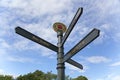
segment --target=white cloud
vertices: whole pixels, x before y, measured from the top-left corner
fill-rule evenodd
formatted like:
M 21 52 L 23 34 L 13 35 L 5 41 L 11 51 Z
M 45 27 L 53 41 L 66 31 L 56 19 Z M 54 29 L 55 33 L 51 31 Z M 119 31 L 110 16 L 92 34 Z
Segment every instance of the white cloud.
M 39 15 L 51 13 L 57 13 L 71 8 L 72 7 L 72 3 L 71 0 L 62 0 L 58 1 L 54 0 L 48 1 L 50 0 L 41 1 L 43 0 L 26 0 L 28 1 L 20 0 L 15 1 L 17 0 L 10 0 L 12 1 L 8 0 L 1 0 L 1 1 L 0 5 L 4 7 L 14 8 L 13 9 L 15 8 L 20 9 L 21 13 L 26 15 L 30 15 L 34 16 Z
M 9 73 L 8 71 L 6 72 L 5 70 L 1 69 L 0 70 L 0 75 L 9 75 L 14 77 L 12 78 L 15 78 L 19 76 L 20 75 L 17 75 L 13 73 Z
M 107 15 L 111 14 L 115 14 L 118 13 L 116 14 L 120 13 L 119 7 L 120 7 L 119 3 L 120 5 L 120 1 L 118 0 L 110 0 L 112 1 L 106 0 L 107 1 L 101 0 L 101 2 L 97 1 L 96 0 L 97 4 L 96 2 L 96 8 L 97 6 L 100 10 L 100 13 L 105 15 L 109 14 Z M 103 8 L 103 6 L 104 6 L 104 7 Z
M 101 30 L 101 35 L 97 38 L 99 39 L 95 40 L 95 43 L 100 43 L 100 44 L 106 41 L 111 40 L 116 39 L 118 38 L 114 36 L 115 35 L 120 31 L 119 22 L 119 17 L 120 19 L 119 13 L 120 15 L 120 8 L 119 10 L 120 6 L 120 2 L 119 0 L 113 1 L 115 0 L 108 1 L 110 0 L 100 0 L 94 1 L 94 5 L 93 2 L 93 0 L 91 1 L 89 1 L 89 4 L 86 6 L 84 7 L 87 7 L 85 12 L 84 11 L 83 15 L 85 14 L 86 17 L 84 19 L 81 23 L 84 22 L 84 23 L 87 27 L 91 27 L 91 24 L 94 28 L 95 27 Z M 87 1 L 83 1 L 86 3 L 88 3 Z M 113 36 L 115 37 L 113 38 L 112 38 Z M 86 14 L 87 12 L 87 16 Z M 89 25 L 86 25 L 87 24 Z
M 19 27 L 19 25 L 23 26 L 30 27 L 30 30 L 35 30 L 35 32 L 40 31 L 40 30 L 43 32 L 49 31 L 48 32 L 47 34 L 41 33 L 43 34 L 48 37 L 49 37 L 49 35 L 54 33 L 54 31 L 51 31 L 52 27 L 50 24 L 56 21 L 60 21 L 61 20 L 66 21 L 68 20 L 72 13 L 72 9 L 71 11 L 72 6 L 70 5 L 74 4 L 70 1 L 72 0 L 62 0 L 58 1 L 54 0 L 49 1 L 49 0 L 44 1 L 40 0 L 25 0 L 27 1 L 23 0 L 1 0 L 0 5 L 0 7 L 2 7 L 6 9 L 5 11 L 0 13 L 1 16 L 0 21 L 1 24 L 0 25 L 2 29 L 1 30 L 2 33 L 0 35 L 3 35 L 1 36 L 8 34 L 6 33 L 11 31 L 9 29 L 9 31 L 5 29 L 4 28 L 4 27 L 8 27 L 9 28 L 11 24 L 12 28 L 14 25 L 14 27 L 18 25 Z M 37 23 L 33 23 L 34 21 L 31 20 L 35 19 L 39 22 Z M 69 16 L 66 15 L 62 13 L 64 13 L 65 10 L 67 15 L 68 14 Z M 42 28 L 43 26 L 44 31 L 41 30 L 41 26 Z M 27 21 L 32 23 L 28 24 Z M 43 15 L 46 15 L 44 19 Z M 48 27 L 51 27 L 51 28 L 50 30 Z M 49 15 L 51 16 L 46 16 Z M 47 28 L 48 28 L 47 30 L 46 28 Z M 53 37 L 52 39 L 54 39 Z M 68 5 L 65 5 L 66 4 Z M 67 17 L 67 20 L 66 19 Z
M 6 70 L 0 69 L 0 70 L 0 74 L 3 75 L 11 75 L 8 73 L 4 71 Z
M 3 61 L 5 55 L 7 54 L 10 47 L 10 46 L 5 40 L 0 38 L 0 62 Z
M 34 63 L 35 61 L 35 60 L 31 58 L 21 57 L 8 57 L 8 60 L 14 62 L 18 62 L 25 63 L 28 62 L 26 63 L 30 62 L 28 63 Z
M 0 49 L 0 57 L 4 55 L 5 53 L 6 55 L 6 50 L 4 49 Z
M 37 47 L 31 43 L 30 45 L 30 41 L 26 39 L 22 40 L 20 40 L 14 43 L 11 47 L 14 47 L 14 49 L 21 50 L 29 50 L 38 49 L 38 47 Z
M 99 37 L 92 43 L 99 44 L 100 44 L 104 42 L 106 38 L 107 37 L 105 32 L 101 31 L 100 30 L 100 34 Z
M 107 31 L 111 30 L 111 28 L 110 24 L 104 24 L 100 26 L 101 29 L 105 31 Z
M 118 76 L 113 76 L 113 79 L 111 80 L 120 80 L 120 75 L 116 75 Z
M 28 27 L 25 27 L 27 31 L 31 32 L 37 35 L 38 36 L 39 36 L 44 39 L 48 41 L 49 42 L 56 43 L 57 37 L 57 33 L 53 31 L 55 30 L 52 29 L 52 25 L 49 25 L 49 22 L 44 21 L 46 22 L 44 22 L 43 20 L 43 23 L 37 24 L 31 24 L 26 26 Z M 41 26 L 41 27 L 40 28 L 40 26 Z M 49 26 L 51 27 L 48 27 Z
M 117 33 L 112 37 L 115 42 L 119 43 L 120 39 L 120 33 L 119 32 Z
M 4 39 L 0 39 L 1 46 L 0 47 L 3 48 L 9 48 L 10 46 Z
M 3 74 L 4 72 L 4 70 L 2 69 L 0 69 L 0 74 Z
M 49 49 L 37 43 L 35 43 L 31 41 L 26 39 L 24 41 L 23 39 L 21 40 L 22 39 L 19 40 L 12 45 L 11 44 L 11 48 L 13 48 L 18 51 L 18 50 L 21 51 L 29 50 L 33 51 L 37 51 L 41 52 L 39 53 L 40 55 L 45 57 L 54 58 L 56 54 L 56 53 Z
M 120 80 L 120 75 L 111 73 L 111 74 L 108 75 L 105 80 Z
M 69 12 L 65 14 L 72 14 L 72 11 L 70 11 L 72 7 L 71 5 L 74 4 L 70 1 L 66 0 L 62 0 L 58 2 L 59 1 L 53 0 L 49 1 L 49 0 L 44 1 L 40 0 L 36 0 L 32 1 L 32 0 L 27 1 L 21 0 L 16 1 L 14 0 L 1 0 L 0 5 L 0 7 L 5 7 L 6 11 L 7 12 L 1 13 L 3 20 L 1 19 L 0 20 L 1 24 L 3 22 L 5 23 L 0 25 L 3 26 L 7 26 L 9 27 L 10 25 L 15 26 L 12 28 L 13 30 L 16 25 L 20 26 L 19 25 L 23 27 L 29 31 L 37 35 L 50 42 L 51 42 L 56 45 L 57 43 L 57 36 L 56 32 L 53 31 L 51 23 L 53 24 L 53 22 L 58 21 L 68 21 L 64 19 L 66 19 L 72 16 L 71 15 L 67 16 L 60 12 L 64 12 L 64 11 Z M 11 35 L 9 35 L 9 37 L 14 38 L 15 41 L 13 41 L 11 47 L 18 50 L 26 50 L 30 49 L 32 50 L 36 50 L 40 49 L 44 54 L 41 55 L 46 56 L 47 56 L 54 57 L 49 55 L 51 55 L 51 52 L 48 50 L 46 50 L 40 46 L 39 48 L 39 44 L 31 44 L 31 42 L 20 37 L 18 38 L 13 36 L 17 36 L 17 34 Z M 29 19 L 28 17 L 32 17 L 36 18 L 36 15 L 39 18 L 41 16 L 40 20 L 38 19 L 38 23 L 25 23 L 21 21 L 27 21 L 27 17 Z M 5 36 L 9 31 L 10 33 L 10 34 L 14 34 L 13 33 L 11 33 L 11 30 L 7 30 L 7 31 L 1 27 L 2 29 L 1 31 L 4 31 L 2 36 Z M 46 16 L 46 18 L 44 18 L 43 19 L 42 14 L 46 15 L 55 15 L 53 16 Z M 65 5 L 66 4 L 68 5 Z M 12 22 L 14 23 L 11 23 Z
M 95 79 L 98 80 L 120 80 L 120 76 L 119 73 L 109 72 L 111 73 L 105 74 L 99 78 Z M 91 80 L 92 80 L 92 79 L 91 78 Z
M 111 36 L 107 34 L 109 33 L 107 32 L 111 32 L 112 28 L 110 25 L 111 24 L 103 24 L 99 27 L 100 29 L 100 34 L 98 38 L 93 42 L 96 44 L 100 44 L 104 42 L 109 39 L 110 39 Z
M 111 66 L 120 66 L 120 61 L 118 62 L 116 62 L 110 65 Z
M 90 56 L 92 57 L 87 57 L 86 60 L 91 63 L 97 63 L 108 62 L 110 60 L 108 58 L 101 56 Z
M 55 52 L 53 52 L 53 51 L 43 47 L 42 49 L 41 47 L 41 53 L 40 51 L 41 56 L 47 56 L 49 58 L 55 58 L 55 57 L 57 53 Z

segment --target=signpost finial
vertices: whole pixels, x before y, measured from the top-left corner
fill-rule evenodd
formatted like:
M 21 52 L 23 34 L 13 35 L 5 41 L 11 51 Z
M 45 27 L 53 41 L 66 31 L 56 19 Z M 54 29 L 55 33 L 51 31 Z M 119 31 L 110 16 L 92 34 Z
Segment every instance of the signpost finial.
M 57 22 L 53 24 L 53 28 L 55 32 L 60 32 L 64 33 L 66 31 L 66 27 L 63 23 Z

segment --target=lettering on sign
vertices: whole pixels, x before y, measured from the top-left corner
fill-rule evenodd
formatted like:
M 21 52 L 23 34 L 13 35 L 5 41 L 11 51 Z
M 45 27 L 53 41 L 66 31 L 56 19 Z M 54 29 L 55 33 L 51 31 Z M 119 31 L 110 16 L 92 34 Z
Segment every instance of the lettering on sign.
M 77 49 L 78 51 L 82 45 L 83 46 L 85 43 L 85 41 L 83 41 L 76 47 Z
M 83 41 L 73 49 L 70 53 L 71 54 L 77 53 L 75 52 L 77 51 L 81 48 L 80 47 L 84 45 L 86 43 Z
M 45 46 L 49 46 L 49 44 L 41 40 L 34 36 L 31 38 L 33 39 L 39 43 L 41 44 L 41 43 L 45 45 Z

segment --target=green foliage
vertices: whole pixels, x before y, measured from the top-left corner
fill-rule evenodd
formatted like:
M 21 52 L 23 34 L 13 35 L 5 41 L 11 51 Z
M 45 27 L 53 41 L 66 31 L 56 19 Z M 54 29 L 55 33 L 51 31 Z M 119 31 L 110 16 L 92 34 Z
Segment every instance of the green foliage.
M 18 80 L 55 80 L 57 76 L 56 75 L 51 73 L 52 72 L 48 72 L 45 74 L 44 72 L 37 70 L 36 71 L 32 73 L 28 73 L 27 75 L 22 75 L 24 76 L 20 75 L 17 79 Z
M 84 76 L 80 76 L 74 79 L 72 80 L 89 80 Z
M 3 76 L 5 75 L 0 75 L 0 80 L 13 80 L 13 77 L 8 75 Z
M 65 76 L 65 80 L 72 80 L 69 76 Z
M 51 72 L 48 72 L 44 75 L 46 75 L 46 80 L 56 80 L 57 76 L 56 74 L 52 74 Z
M 0 75 L 0 80 L 57 80 L 57 75 L 52 73 L 52 71 L 50 72 L 45 73 L 41 71 L 37 70 L 35 72 L 26 74 L 27 75 L 21 75 L 19 76 L 15 79 L 12 78 L 14 77 L 7 75 L 3 76 L 5 75 Z M 65 76 L 65 80 L 89 80 L 84 76 L 80 76 L 78 77 L 73 79 L 68 76 Z
M 38 70 L 36 70 L 36 71 L 32 73 L 28 73 L 27 75 L 22 75 L 24 76 L 20 75 L 18 78 L 17 76 L 17 80 L 45 80 L 45 76 L 43 72 Z

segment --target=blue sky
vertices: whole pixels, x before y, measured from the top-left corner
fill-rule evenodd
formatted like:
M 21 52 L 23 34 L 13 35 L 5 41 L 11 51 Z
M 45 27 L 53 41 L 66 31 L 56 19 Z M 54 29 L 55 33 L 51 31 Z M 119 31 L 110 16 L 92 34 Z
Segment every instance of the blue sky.
M 54 0 L 4 0 L 0 0 L 0 74 L 7 74 L 15 76 L 17 76 L 21 74 L 25 74 L 37 70 L 41 70 L 45 72 L 50 71 L 54 72 L 52 73 L 57 73 L 56 66 L 56 53 L 44 47 L 16 34 L 14 30 L 16 26 L 20 26 L 25 29 L 34 34 L 54 44 L 55 46 L 57 43 L 57 35 L 55 31 L 53 30 L 52 25 L 56 22 L 61 22 L 68 26 L 76 12 L 79 7 L 83 7 L 83 13 L 73 30 L 70 35 L 65 44 L 65 53 L 66 53 L 73 47 L 88 33 L 94 28 L 100 29 L 101 31 L 100 36 L 96 40 L 86 47 L 73 57 L 71 58 L 80 63 L 84 66 L 84 67 L 83 71 L 71 65 L 66 63 L 66 75 L 68 75 L 73 78 L 78 76 L 81 75 L 87 76 L 89 80 L 119 80 L 120 78 L 120 70 L 119 72 L 120 66 L 120 32 L 120 0 L 85 0 L 58 0 L 60 1 Z

